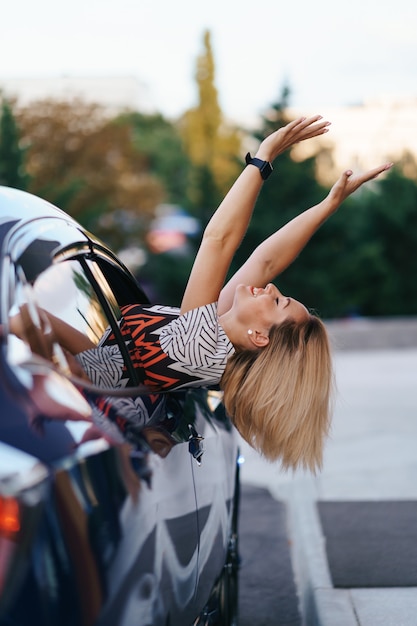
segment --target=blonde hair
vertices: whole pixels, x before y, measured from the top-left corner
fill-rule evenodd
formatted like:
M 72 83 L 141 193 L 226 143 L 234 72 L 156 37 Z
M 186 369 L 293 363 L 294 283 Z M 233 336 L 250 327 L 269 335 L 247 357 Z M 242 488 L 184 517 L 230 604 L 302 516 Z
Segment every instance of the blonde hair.
M 280 460 L 285 469 L 303 467 L 314 472 L 322 466 L 324 441 L 330 426 L 333 389 L 333 374 L 330 344 L 325 326 L 319 318 L 311 315 L 308 320 L 301 322 L 288 320 L 270 329 L 268 345 L 258 351 L 248 350 L 238 351 L 229 359 L 221 381 L 226 410 L 242 437 L 269 460 Z

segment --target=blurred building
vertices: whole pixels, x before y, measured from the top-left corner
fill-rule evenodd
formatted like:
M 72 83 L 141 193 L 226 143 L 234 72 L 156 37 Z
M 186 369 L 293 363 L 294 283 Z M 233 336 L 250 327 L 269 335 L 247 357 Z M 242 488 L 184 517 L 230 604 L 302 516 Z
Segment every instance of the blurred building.
M 127 109 L 146 113 L 155 112 L 152 104 L 147 86 L 134 76 L 81 77 L 73 76 L 61 76 L 46 78 L 4 78 L 0 77 L 0 89 L 7 98 L 17 98 L 20 105 L 25 106 L 34 101 L 44 99 L 68 100 L 79 99 L 100 104 L 110 113 L 117 113 Z
M 332 123 L 330 132 L 321 137 L 299 145 L 296 150 L 300 158 L 313 154 L 319 148 L 324 148 L 330 152 L 329 158 L 322 158 L 319 162 L 319 176 L 325 183 L 333 183 L 335 179 L 344 169 L 351 168 L 356 172 L 369 169 L 387 161 L 397 161 L 407 152 L 417 161 L 417 97 L 412 99 L 397 99 L 385 98 L 367 101 L 360 105 L 331 108 L 324 108 L 318 112 Z M 291 109 L 291 117 L 314 114 L 318 111 Z

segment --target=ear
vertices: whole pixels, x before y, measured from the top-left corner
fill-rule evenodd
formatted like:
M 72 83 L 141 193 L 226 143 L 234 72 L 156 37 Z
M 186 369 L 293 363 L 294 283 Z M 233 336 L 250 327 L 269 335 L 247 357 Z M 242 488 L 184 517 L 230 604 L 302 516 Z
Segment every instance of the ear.
M 250 342 L 257 348 L 261 348 L 266 346 L 269 342 L 269 336 L 265 333 L 261 331 L 254 330 L 252 334 L 248 335 Z

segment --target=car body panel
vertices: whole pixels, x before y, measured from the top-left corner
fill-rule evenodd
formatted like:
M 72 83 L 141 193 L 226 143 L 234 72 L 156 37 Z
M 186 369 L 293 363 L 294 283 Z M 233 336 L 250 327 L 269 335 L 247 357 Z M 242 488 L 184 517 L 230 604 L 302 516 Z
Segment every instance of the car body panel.
M 32 624 L 35 613 L 39 624 L 50 626 L 97 626 L 164 625 L 227 623 L 205 608 L 213 590 L 224 575 L 237 499 L 237 436 L 221 404 L 221 393 L 215 389 L 189 389 L 154 397 L 117 398 L 108 387 L 90 389 L 76 382 L 60 345 L 50 335 L 42 317 L 46 309 L 93 339 L 107 324 L 117 332 L 121 306 L 130 302 L 147 302 L 146 294 L 114 253 L 67 215 L 49 203 L 21 191 L 0 187 L 0 407 L 0 626 Z M 23 336 L 14 330 L 15 319 L 24 324 Z M 130 357 L 120 348 L 124 361 Z M 103 402 L 110 410 L 102 412 Z

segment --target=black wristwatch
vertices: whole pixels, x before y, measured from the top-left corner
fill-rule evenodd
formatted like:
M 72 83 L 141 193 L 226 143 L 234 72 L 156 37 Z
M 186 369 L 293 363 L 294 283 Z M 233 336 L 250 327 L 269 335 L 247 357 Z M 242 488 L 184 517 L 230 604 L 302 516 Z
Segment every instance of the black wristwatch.
M 247 165 L 251 164 L 259 168 L 261 175 L 262 179 L 265 180 L 269 177 L 273 169 L 271 163 L 257 158 L 256 157 L 252 158 L 249 152 L 246 155 L 245 160 Z

